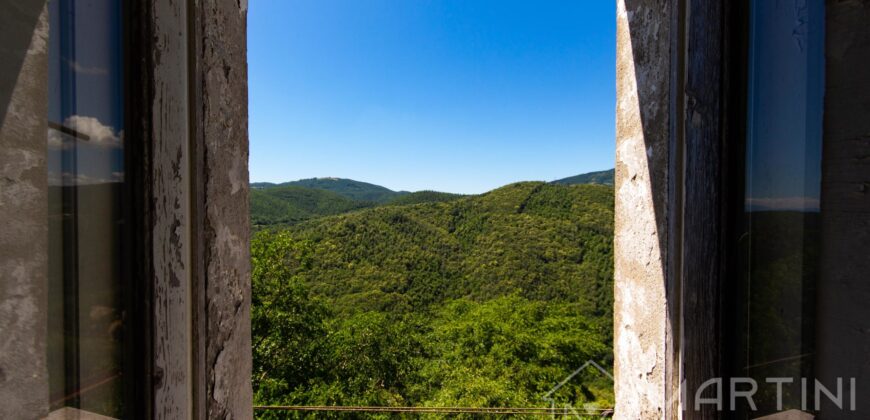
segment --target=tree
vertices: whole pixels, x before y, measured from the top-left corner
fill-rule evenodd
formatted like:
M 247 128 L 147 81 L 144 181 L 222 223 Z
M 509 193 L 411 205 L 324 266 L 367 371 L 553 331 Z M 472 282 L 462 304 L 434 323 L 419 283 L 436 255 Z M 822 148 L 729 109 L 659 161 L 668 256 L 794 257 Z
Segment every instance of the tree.
M 324 320 L 329 316 L 326 307 L 317 299 L 313 298 L 297 276 L 291 273 L 310 263 L 311 248 L 309 243 L 295 241 L 287 231 L 275 233 L 264 231 L 256 234 L 252 241 L 252 327 L 253 349 L 253 382 L 256 400 L 260 403 L 274 403 L 282 400 L 292 390 L 307 383 L 312 374 L 322 369 L 323 362 L 321 348 L 326 330 Z

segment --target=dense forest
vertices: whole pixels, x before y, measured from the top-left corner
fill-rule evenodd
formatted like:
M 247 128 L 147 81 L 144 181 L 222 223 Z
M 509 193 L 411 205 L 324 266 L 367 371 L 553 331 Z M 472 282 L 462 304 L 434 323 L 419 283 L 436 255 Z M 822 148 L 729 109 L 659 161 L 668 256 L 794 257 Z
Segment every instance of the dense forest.
M 592 172 L 565 178 L 554 181 L 551 183 L 568 185 L 575 184 L 593 184 L 614 185 L 615 169 L 611 169 L 609 170 Z
M 254 184 L 252 191 L 252 220 L 257 230 L 252 242 L 253 281 L 252 312 L 255 399 L 257 405 L 364 405 L 485 407 L 550 405 L 542 397 L 564 378 L 590 359 L 606 367 L 612 366 L 612 269 L 613 187 L 608 185 L 526 182 L 508 185 L 481 195 L 467 196 L 426 191 L 414 193 L 395 192 L 352 180 L 320 179 L 286 184 Z M 599 372 L 592 370 L 580 374 L 552 395 L 557 404 L 613 406 L 612 382 Z

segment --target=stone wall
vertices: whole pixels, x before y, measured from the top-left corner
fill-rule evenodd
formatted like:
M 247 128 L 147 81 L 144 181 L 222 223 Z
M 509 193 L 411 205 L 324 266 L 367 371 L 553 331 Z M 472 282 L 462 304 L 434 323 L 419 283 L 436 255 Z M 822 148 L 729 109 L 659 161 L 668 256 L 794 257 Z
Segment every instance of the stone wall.
M 47 305 L 47 259 L 48 237 L 46 152 L 47 142 L 47 85 L 48 24 L 45 1 L 1 0 L 0 5 L 0 133 L 0 247 L 0 361 L 0 419 L 42 419 L 48 412 L 48 389 L 46 359 Z
M 616 400 L 615 417 L 621 419 L 645 419 L 662 418 L 666 412 L 669 328 L 666 279 L 668 218 L 665 210 L 668 197 L 670 57 L 670 41 L 671 4 L 665 0 L 619 0 L 617 4 L 617 101 L 615 207 L 615 312 L 614 328 Z
M 248 122 L 246 34 L 247 2 L 235 0 L 202 0 L 200 6 L 200 27 L 201 45 L 198 55 L 202 91 L 201 106 L 204 164 L 202 169 L 204 202 L 203 247 L 205 262 L 207 337 L 206 343 L 208 418 L 252 418 L 250 300 L 251 293 L 249 232 Z

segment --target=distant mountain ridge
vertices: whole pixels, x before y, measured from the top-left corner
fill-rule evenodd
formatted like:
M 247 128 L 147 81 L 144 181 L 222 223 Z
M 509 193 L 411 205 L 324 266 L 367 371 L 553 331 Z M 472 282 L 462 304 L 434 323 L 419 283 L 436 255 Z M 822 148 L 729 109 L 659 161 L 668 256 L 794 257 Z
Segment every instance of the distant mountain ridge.
M 256 225 L 291 224 L 317 217 L 338 214 L 372 206 L 376 203 L 354 200 L 332 191 L 289 185 L 276 186 L 252 189 L 250 193 L 250 209 L 251 221 Z
M 412 194 L 408 191 L 395 191 L 379 185 L 345 178 L 329 177 L 318 177 L 280 183 L 262 182 L 254 182 L 249 185 L 254 189 L 262 189 L 286 186 L 297 186 L 335 192 L 348 198 L 356 200 L 378 202 L 386 202 L 403 195 Z M 580 184 L 593 184 L 614 185 L 614 169 L 580 174 L 552 181 L 550 183 L 567 185 Z M 419 191 L 419 193 L 434 193 L 430 190 Z M 439 194 L 453 194 L 439 192 Z
M 319 178 L 310 178 L 276 184 L 272 183 L 252 183 L 251 186 L 255 189 L 262 189 L 278 187 L 294 186 L 334 192 L 347 198 L 354 200 L 381 203 L 386 202 L 395 197 L 408 194 L 410 193 L 406 191 L 394 191 L 382 186 L 360 181 L 345 178 L 325 177 Z
M 290 225 L 315 218 L 340 214 L 367 208 L 383 206 L 397 206 L 452 201 L 469 196 L 428 190 L 414 192 L 402 191 L 395 191 L 379 185 L 345 178 L 323 177 L 304 179 L 281 183 L 257 182 L 251 184 L 251 221 L 256 226 L 281 225 Z M 588 184 L 613 185 L 614 170 L 607 170 L 578 175 L 553 181 L 549 184 L 565 185 Z
M 466 197 L 466 195 L 441 192 L 429 190 L 424 190 L 401 195 L 395 197 L 388 201 L 385 205 L 406 205 L 426 203 L 445 202 L 452 201 L 461 198 Z
M 586 173 L 557 180 L 550 182 L 554 184 L 570 185 L 579 184 L 591 184 L 614 185 L 614 178 L 615 172 L 614 168 L 609 170 L 599 171 Z

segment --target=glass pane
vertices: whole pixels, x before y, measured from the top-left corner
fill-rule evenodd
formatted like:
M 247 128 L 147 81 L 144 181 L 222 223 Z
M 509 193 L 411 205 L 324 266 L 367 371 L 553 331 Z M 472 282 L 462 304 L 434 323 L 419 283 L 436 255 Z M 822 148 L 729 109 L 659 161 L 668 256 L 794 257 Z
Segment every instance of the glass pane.
M 124 129 L 121 8 L 120 2 L 108 0 L 52 0 L 49 4 L 50 11 L 48 151 L 49 205 L 49 372 L 52 410 L 69 407 L 114 417 L 123 416 L 121 345 L 125 322 L 122 294 L 123 279 L 122 236 L 124 218 L 121 210 L 124 163 L 123 143 Z
M 745 405 L 739 418 L 750 418 L 791 409 L 806 409 L 802 403 L 801 378 L 813 377 L 815 313 L 815 291 L 818 274 L 820 228 L 819 211 L 821 168 L 821 136 L 824 56 L 823 49 L 824 2 L 820 1 L 777 1 L 755 0 L 750 2 L 749 71 L 745 198 L 738 257 L 739 293 L 734 314 L 739 315 L 734 376 L 753 379 L 759 384 L 759 392 L 753 397 L 759 411 L 752 411 Z M 772 378 L 788 378 L 780 393 L 768 380 Z

